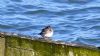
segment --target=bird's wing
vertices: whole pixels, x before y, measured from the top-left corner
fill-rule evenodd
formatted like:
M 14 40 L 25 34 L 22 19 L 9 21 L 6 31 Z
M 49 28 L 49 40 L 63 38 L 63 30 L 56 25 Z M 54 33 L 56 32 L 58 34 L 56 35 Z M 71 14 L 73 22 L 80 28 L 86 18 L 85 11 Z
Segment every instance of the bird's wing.
M 45 31 L 47 30 L 43 29 L 42 30 L 39 34 L 42 35 L 40 34 L 45 34 Z

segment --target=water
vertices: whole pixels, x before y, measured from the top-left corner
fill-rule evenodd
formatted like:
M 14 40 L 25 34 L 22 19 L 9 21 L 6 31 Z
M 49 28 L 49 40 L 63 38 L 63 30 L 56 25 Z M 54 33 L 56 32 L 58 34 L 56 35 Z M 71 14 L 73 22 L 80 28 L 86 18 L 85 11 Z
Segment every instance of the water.
M 68 42 L 81 43 L 89 45 L 98 46 L 100 46 L 100 0 L 1 0 L 0 3 L 0 31 L 5 32 L 12 32 L 19 33 L 24 35 L 35 36 L 39 36 L 37 35 L 41 30 L 41 29 L 45 27 L 47 25 L 51 25 L 53 27 L 54 31 L 54 36 L 51 38 L 55 41 L 63 41 Z

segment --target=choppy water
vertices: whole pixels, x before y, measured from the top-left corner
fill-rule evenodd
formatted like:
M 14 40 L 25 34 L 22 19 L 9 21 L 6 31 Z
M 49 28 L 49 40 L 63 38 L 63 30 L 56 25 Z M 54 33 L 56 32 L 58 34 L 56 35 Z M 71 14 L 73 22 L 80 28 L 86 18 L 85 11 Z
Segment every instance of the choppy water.
M 44 26 L 49 25 L 51 25 L 54 29 L 55 32 L 53 37 L 52 38 L 54 41 L 59 40 L 69 42 L 76 42 L 83 43 L 89 45 L 100 46 L 100 0 L 0 0 L 0 31 L 7 32 L 13 32 L 22 34 L 26 35 L 35 36 L 33 35 L 37 36 L 37 35 L 41 30 Z

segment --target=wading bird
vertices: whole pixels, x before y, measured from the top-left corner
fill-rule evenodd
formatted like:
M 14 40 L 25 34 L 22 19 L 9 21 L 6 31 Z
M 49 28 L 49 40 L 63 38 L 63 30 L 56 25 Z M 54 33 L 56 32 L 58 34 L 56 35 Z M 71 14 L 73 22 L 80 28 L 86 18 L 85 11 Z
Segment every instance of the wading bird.
M 53 30 L 51 26 L 46 26 L 46 27 L 42 29 L 42 31 L 38 34 L 40 35 L 44 38 L 48 38 L 53 36 Z

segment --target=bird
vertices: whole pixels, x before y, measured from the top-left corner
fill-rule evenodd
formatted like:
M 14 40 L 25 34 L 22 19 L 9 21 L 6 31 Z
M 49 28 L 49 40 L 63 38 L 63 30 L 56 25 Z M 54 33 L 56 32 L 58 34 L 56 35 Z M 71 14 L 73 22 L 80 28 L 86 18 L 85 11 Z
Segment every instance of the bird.
M 39 34 L 40 35 L 44 38 L 49 38 L 53 36 L 53 29 L 50 25 L 48 26 L 47 26 L 44 28 L 42 30 Z

